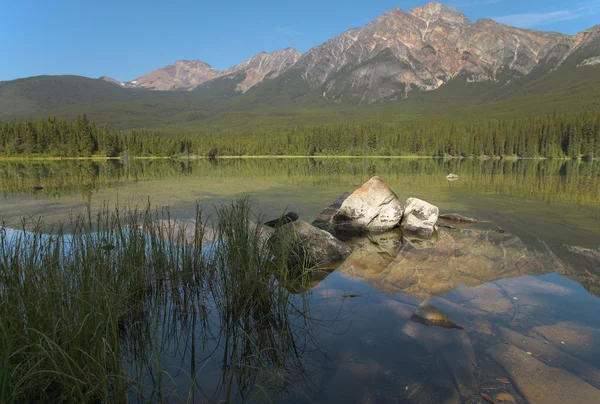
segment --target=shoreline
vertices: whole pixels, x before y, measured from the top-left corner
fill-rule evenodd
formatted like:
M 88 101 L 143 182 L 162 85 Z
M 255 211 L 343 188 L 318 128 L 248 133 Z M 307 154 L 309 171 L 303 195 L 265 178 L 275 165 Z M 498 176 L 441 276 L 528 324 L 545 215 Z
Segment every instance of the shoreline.
M 395 156 L 373 155 L 352 156 L 346 155 L 315 155 L 311 156 L 305 155 L 254 155 L 232 156 L 219 156 L 212 158 L 205 156 L 142 156 L 130 157 L 129 160 L 194 160 L 245 159 L 364 159 L 368 158 L 385 159 L 424 159 L 447 160 L 553 160 L 568 160 L 587 161 L 580 158 L 574 159 L 567 157 L 552 158 L 544 157 L 519 157 L 515 156 L 493 157 L 486 156 L 470 157 L 451 157 L 417 156 L 407 155 Z M 125 161 L 126 159 L 122 157 L 105 157 L 101 156 L 81 157 L 54 157 L 50 156 L 10 157 L 6 157 L 0 156 L 0 161 L 103 161 L 116 160 Z M 600 158 L 593 158 L 592 161 L 599 160 Z

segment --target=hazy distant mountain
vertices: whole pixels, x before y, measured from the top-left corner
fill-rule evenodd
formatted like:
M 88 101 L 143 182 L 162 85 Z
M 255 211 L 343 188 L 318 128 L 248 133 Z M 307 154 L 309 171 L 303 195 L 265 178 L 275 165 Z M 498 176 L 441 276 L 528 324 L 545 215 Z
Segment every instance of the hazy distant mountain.
M 219 76 L 219 71 L 213 68 L 205 62 L 198 60 L 179 60 L 173 64 L 146 74 L 134 80 L 121 84 L 126 87 L 143 88 L 157 90 L 171 90 L 190 89 L 204 82 Z
M 217 70 L 201 60 L 180 60 L 171 65 L 155 70 L 129 82 L 120 83 L 115 79 L 107 77 L 101 77 L 105 80 L 129 88 L 143 88 L 155 90 L 192 90 L 201 84 L 221 77 L 230 78 L 237 77 L 241 78 L 238 88 L 239 92 L 244 92 L 255 85 L 260 83 L 265 79 L 274 78 L 294 65 L 302 54 L 293 48 L 288 48 L 270 53 L 262 52 L 248 60 L 226 70 Z

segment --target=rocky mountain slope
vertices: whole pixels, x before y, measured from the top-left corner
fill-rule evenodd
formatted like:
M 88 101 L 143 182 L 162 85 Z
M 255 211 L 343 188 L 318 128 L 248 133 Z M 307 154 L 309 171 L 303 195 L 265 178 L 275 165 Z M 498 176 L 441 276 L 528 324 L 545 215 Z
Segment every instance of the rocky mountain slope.
M 243 92 L 260 83 L 266 78 L 271 80 L 294 65 L 302 53 L 292 48 L 288 48 L 270 53 L 262 52 L 248 60 L 226 70 L 218 70 L 200 60 L 180 60 L 171 65 L 151 72 L 129 82 L 120 83 L 109 77 L 102 77 L 106 81 L 116 83 L 128 88 L 143 88 L 155 90 L 191 90 L 203 83 L 222 77 L 228 78 L 240 77 L 241 81 L 238 87 L 238 91 Z
M 330 100 L 366 103 L 407 98 L 413 92 L 434 90 L 451 80 L 461 78 L 469 82 L 491 81 L 506 84 L 534 72 L 538 75 L 554 70 L 571 59 L 570 67 L 600 65 L 600 25 L 574 36 L 515 28 L 486 19 L 473 22 L 460 12 L 436 1 L 408 12 L 393 8 L 362 28 L 351 29 L 302 54 L 293 48 L 267 53 L 263 52 L 232 68 L 219 71 L 200 61 L 179 61 L 174 64 L 147 74 L 121 86 L 159 90 L 200 90 L 210 92 L 213 98 L 218 98 L 221 91 L 224 98 L 247 91 L 269 79 L 274 79 L 288 72 L 292 72 L 306 82 L 308 90 Z
M 241 121 L 256 125 L 255 113 L 279 123 L 286 113 L 291 122 L 306 122 L 301 116 L 306 112 L 316 123 L 329 116 L 331 110 L 353 109 L 356 104 L 376 104 L 384 101 L 403 100 L 403 109 L 421 110 L 424 105 L 435 106 L 444 111 L 457 106 L 472 109 L 479 105 L 494 103 L 494 110 L 503 110 L 505 116 L 524 115 L 524 110 L 538 111 L 544 108 L 572 108 L 592 105 L 597 106 L 600 92 L 600 24 L 573 36 L 508 27 L 488 19 L 473 22 L 457 10 L 434 2 L 408 12 L 393 9 L 361 28 L 351 29 L 302 54 L 293 48 L 267 53 L 263 52 L 240 64 L 225 70 L 218 70 L 201 61 L 180 61 L 124 84 L 106 77 L 98 79 L 75 76 L 40 76 L 0 82 L 0 120 L 42 117 L 52 114 L 69 119 L 83 110 L 99 122 L 107 122 L 116 127 L 127 128 L 201 121 L 209 119 L 228 124 L 228 119 L 219 120 L 225 114 L 232 113 Z M 349 119 L 359 113 L 357 109 L 334 119 Z
M 597 37 L 598 29 L 572 37 L 557 33 L 519 29 L 503 25 L 488 19 L 481 19 L 474 23 L 457 10 L 434 2 L 407 12 L 397 9 L 391 10 L 360 29 L 352 29 L 308 51 L 295 66 L 301 69 L 312 88 L 322 87 L 324 97 L 332 99 L 354 99 L 363 103 L 368 103 L 388 99 L 406 98 L 412 90 L 433 90 L 452 79 L 462 77 L 469 81 L 494 81 L 505 83 L 528 74 L 541 63 L 551 63 L 550 69 L 558 67 L 571 54 L 587 40 L 591 42 L 593 37 Z

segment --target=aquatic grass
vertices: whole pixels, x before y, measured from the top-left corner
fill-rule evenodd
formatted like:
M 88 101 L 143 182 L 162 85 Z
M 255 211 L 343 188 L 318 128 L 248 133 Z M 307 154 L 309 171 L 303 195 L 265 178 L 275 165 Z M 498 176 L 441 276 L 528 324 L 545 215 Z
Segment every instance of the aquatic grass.
M 304 373 L 300 335 L 310 331 L 307 305 L 304 299 L 287 291 L 290 270 L 284 262 L 274 261 L 264 228 L 251 221 L 250 201 L 243 199 L 219 209 L 213 220 L 204 220 L 200 207 L 193 222 L 174 221 L 167 210 L 153 210 L 149 204 L 130 208 L 103 208 L 98 212 L 75 216 L 68 225 L 70 233 L 64 233 L 64 226 L 46 227 L 42 221 L 23 223 L 19 232 L 2 226 L 0 238 L 0 402 L 85 402 L 162 401 L 172 397 L 191 397 L 199 393 L 205 400 L 246 401 L 257 397 L 269 401 L 283 390 L 292 377 Z M 205 353 L 203 361 L 216 360 L 220 362 L 221 380 L 217 391 L 203 391 L 199 376 L 205 365 L 193 358 L 186 392 L 163 365 L 165 358 L 191 338 L 192 354 Z M 185 232 L 191 222 L 194 229 Z

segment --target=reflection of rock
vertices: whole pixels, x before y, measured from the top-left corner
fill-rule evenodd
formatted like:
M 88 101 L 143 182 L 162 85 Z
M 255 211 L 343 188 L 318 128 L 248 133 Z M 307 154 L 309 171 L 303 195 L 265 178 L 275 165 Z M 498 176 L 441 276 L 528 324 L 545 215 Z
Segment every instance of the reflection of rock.
M 572 403 L 591 404 L 600 402 L 600 390 L 585 382 L 565 370 L 548 366 L 527 353 L 513 346 L 502 344 L 497 344 L 486 351 L 495 361 L 503 367 L 510 376 L 511 380 L 518 388 L 528 402 L 533 403 L 556 404 Z
M 202 245 L 205 246 L 212 244 L 217 241 L 220 237 L 216 229 L 207 225 L 197 224 L 196 220 L 190 220 L 160 219 L 149 224 L 146 229 L 159 237 L 174 243 L 180 243 L 182 242 L 190 244 L 195 242 L 196 235 L 202 238 Z M 252 221 L 248 221 L 248 233 L 250 241 L 254 236 L 258 240 L 259 248 L 263 248 L 268 240 L 275 233 L 273 229 L 262 225 L 258 225 Z
M 382 272 L 393 260 L 402 247 L 402 233 L 398 231 L 385 232 L 387 233 L 372 234 L 365 237 L 344 239 L 353 249 L 352 253 L 346 260 L 343 265 L 351 271 L 374 273 Z
M 338 199 L 320 213 L 317 217 L 312 223 L 315 226 L 327 230 L 331 227 L 331 220 L 333 217 L 339 210 L 343 203 L 351 194 L 351 192 L 347 192 L 339 196 Z
M 600 364 L 600 330 L 587 326 L 571 322 L 560 322 L 550 325 L 540 326 L 532 328 L 532 332 L 542 336 L 563 350 L 592 363 Z
M 211 227 L 202 225 L 193 220 L 187 220 L 161 219 L 155 221 L 150 224 L 148 229 L 159 237 L 172 242 L 177 242 L 194 243 L 197 231 L 199 238 L 201 235 L 203 245 L 211 244 L 215 242 L 218 238 L 216 230 Z
M 444 328 L 462 328 L 457 325 L 447 316 L 438 309 L 430 302 L 427 300 L 424 301 L 417 307 L 411 320 L 430 326 L 440 326 Z
M 444 220 L 458 223 L 471 224 L 477 223 L 476 219 L 471 218 L 461 215 L 457 213 L 446 213 L 448 214 L 443 214 L 439 215 L 439 218 Z
M 339 210 L 333 217 L 331 222 L 336 231 L 352 233 L 383 232 L 390 230 L 397 226 L 401 219 L 404 211 L 403 206 L 393 191 L 378 177 L 374 177 L 354 192 L 344 200 Z
M 565 273 L 563 267 L 551 256 L 544 256 L 534 251 L 529 251 L 519 238 L 506 234 L 502 235 L 486 231 L 461 230 L 449 232 L 440 232 L 439 237 L 428 244 L 415 246 L 410 242 L 404 243 L 401 250 L 386 268 L 375 271 L 367 271 L 357 270 L 351 262 L 345 262 L 339 269 L 341 273 L 364 280 L 384 292 L 393 294 L 400 291 L 426 301 L 432 296 L 438 296 L 453 290 L 461 284 L 471 287 L 502 278 L 515 277 L 529 274 L 536 275 L 551 272 Z
M 524 351 L 531 352 L 534 356 L 542 358 L 555 366 L 557 365 L 562 367 L 598 388 L 600 387 L 600 371 L 593 366 L 577 358 L 563 352 L 559 349 L 543 340 L 530 337 L 516 332 L 507 328 L 499 327 L 499 333 L 506 341 Z
M 327 232 L 323 230 L 319 229 L 304 221 L 300 220 L 287 224 L 278 228 L 271 239 L 274 254 L 286 254 L 289 266 L 307 265 L 305 266 L 322 265 L 327 265 L 343 261 L 351 252 L 350 247 L 337 239 Z
M 449 181 L 455 181 L 459 179 L 459 176 L 453 173 L 452 173 L 448 175 L 447 174 L 446 179 Z
M 416 198 L 409 198 L 406 202 L 405 210 L 401 225 L 404 231 L 421 237 L 431 237 L 434 232 L 439 213 L 439 209 L 435 206 Z

